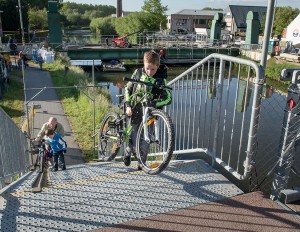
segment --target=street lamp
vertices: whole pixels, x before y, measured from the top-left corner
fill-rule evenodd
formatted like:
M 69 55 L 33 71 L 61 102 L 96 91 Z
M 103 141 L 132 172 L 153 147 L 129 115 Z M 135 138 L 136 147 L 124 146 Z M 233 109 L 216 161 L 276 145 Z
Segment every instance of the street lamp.
M 0 11 L 0 45 L 2 45 L 2 38 L 3 34 L 2 21 L 1 16 L 3 12 L 4 11 Z
M 18 4 L 17 8 L 19 9 L 20 22 L 22 37 L 22 41 L 23 49 L 21 50 L 24 50 L 25 44 L 24 33 L 23 20 L 22 15 L 21 0 L 18 0 Z
M 196 21 L 196 11 L 195 9 L 194 20 L 194 31 L 195 33 Z

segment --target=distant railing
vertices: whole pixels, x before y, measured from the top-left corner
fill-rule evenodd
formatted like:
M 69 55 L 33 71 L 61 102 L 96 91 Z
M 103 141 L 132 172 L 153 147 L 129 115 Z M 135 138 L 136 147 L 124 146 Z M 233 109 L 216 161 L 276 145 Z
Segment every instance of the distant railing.
M 31 156 L 29 152 L 28 143 L 27 139 L 24 134 L 15 124 L 11 119 L 4 111 L 0 106 L 0 129 L 1 133 L 0 134 L 0 177 L 1 187 L 2 189 L 5 185 L 6 180 L 9 180 L 16 176 L 20 176 L 29 170 L 29 168 L 31 165 Z

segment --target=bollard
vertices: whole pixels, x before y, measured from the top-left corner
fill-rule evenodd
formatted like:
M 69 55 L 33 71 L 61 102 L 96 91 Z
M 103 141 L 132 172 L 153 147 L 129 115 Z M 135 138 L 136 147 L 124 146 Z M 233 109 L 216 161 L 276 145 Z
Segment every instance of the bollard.
M 279 148 L 278 157 L 278 161 L 274 170 L 274 179 L 272 185 L 271 200 L 281 200 L 281 191 L 286 189 L 291 168 L 294 158 L 295 148 L 295 144 L 297 136 L 299 132 L 300 124 L 300 81 L 297 79 L 300 73 L 300 69 L 298 70 L 284 69 L 281 73 L 281 80 L 286 81 L 292 80 L 292 81 L 288 89 L 288 93 L 282 130 L 281 135 L 281 143 Z

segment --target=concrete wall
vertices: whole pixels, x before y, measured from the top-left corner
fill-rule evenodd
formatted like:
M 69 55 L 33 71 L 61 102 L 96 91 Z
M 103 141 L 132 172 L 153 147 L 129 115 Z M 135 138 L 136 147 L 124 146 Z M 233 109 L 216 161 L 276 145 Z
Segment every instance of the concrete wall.
M 262 55 L 260 51 L 255 51 L 245 50 L 241 49 L 240 52 L 241 50 L 241 54 L 252 59 L 252 60 L 259 61 L 261 60 L 261 57 Z M 271 57 L 269 54 L 267 57 L 267 60 L 271 58 Z

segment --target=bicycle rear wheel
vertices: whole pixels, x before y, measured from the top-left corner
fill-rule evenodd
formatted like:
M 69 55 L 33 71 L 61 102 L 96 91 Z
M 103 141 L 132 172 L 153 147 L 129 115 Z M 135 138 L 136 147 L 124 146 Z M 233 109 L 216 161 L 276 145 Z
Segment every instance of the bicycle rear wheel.
M 146 126 L 145 126 L 141 123 L 138 130 L 136 144 L 136 150 L 139 166 L 147 173 L 153 175 L 158 174 L 164 170 L 168 165 L 172 157 L 174 148 L 174 130 L 172 122 L 170 118 L 164 111 L 155 109 L 150 111 Z M 146 142 L 144 137 L 144 133 L 145 127 L 147 127 L 147 134 L 150 141 Z
M 119 151 L 121 146 L 121 142 L 119 130 L 120 130 L 120 117 L 117 113 L 113 112 L 109 112 L 104 118 L 100 126 L 98 136 L 98 157 L 106 161 L 110 161 L 114 159 Z

